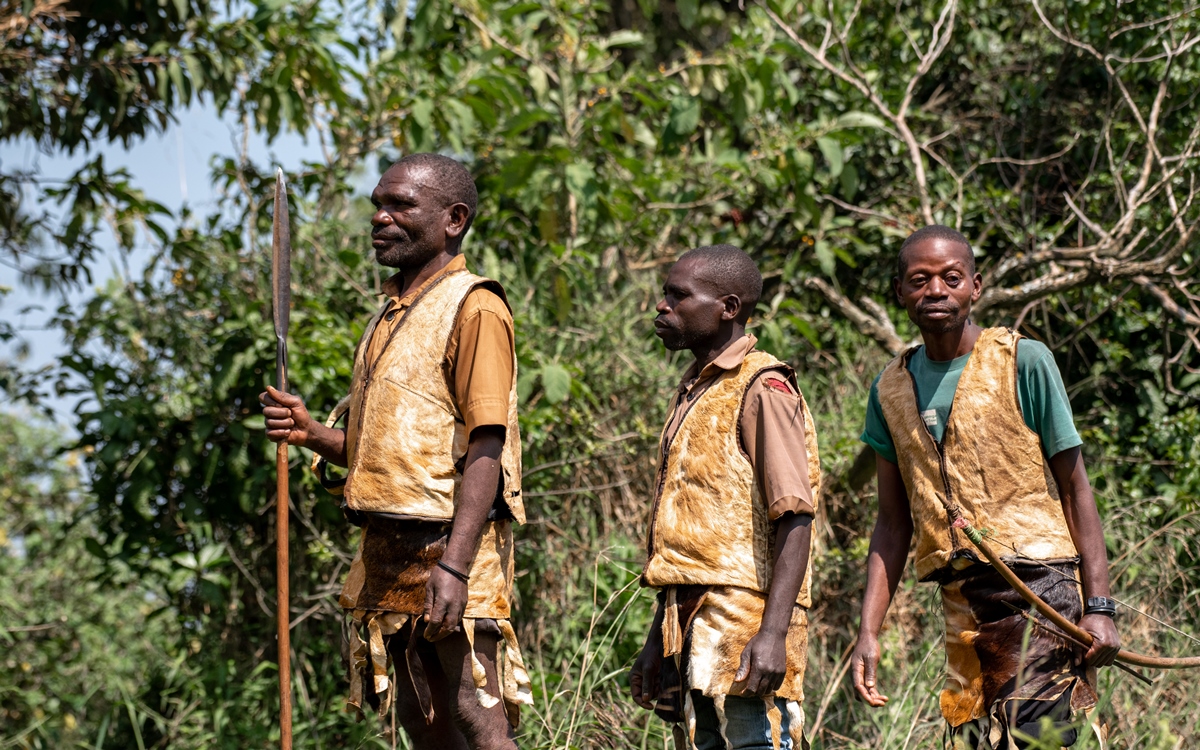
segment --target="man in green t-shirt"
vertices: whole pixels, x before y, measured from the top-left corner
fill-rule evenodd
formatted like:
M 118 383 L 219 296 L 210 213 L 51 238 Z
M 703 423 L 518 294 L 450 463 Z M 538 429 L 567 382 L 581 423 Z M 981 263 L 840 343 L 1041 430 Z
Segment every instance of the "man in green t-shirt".
M 1049 457 L 1083 444 L 1075 428 L 1070 403 L 1058 369 L 1051 352 L 1043 343 L 1022 338 L 1017 347 L 1017 387 L 1021 412 L 1025 424 L 1040 436 L 1045 454 Z M 971 352 L 944 362 L 931 360 L 922 345 L 911 355 L 907 368 L 914 378 L 921 416 L 936 441 L 941 442 L 958 382 Z M 865 428 L 860 438 L 881 456 L 894 464 L 898 462 L 896 450 L 879 402 L 877 377 L 871 386 Z
M 1112 662 L 1118 650 L 1102 528 L 1082 458 L 1068 398 L 1050 350 L 1003 328 L 983 329 L 970 321 L 971 305 L 978 300 L 983 288 L 968 241 L 954 229 L 931 225 L 915 232 L 901 246 L 893 289 L 922 334 L 923 346 L 910 349 L 888 364 L 872 384 L 863 440 L 876 451 L 880 511 L 871 541 L 859 639 L 851 661 L 854 685 L 861 698 L 876 708 L 889 700 L 877 689 L 878 635 L 911 546 L 915 545 L 918 577 L 940 584 L 946 623 L 947 677 L 940 704 L 955 748 L 1021 748 L 1040 736 L 1048 719 L 1064 745 L 1073 745 L 1077 735 L 1071 715 L 1095 707 L 1094 667 Z M 1031 628 L 1014 608 L 1027 609 L 1026 604 L 949 521 L 955 513 L 989 532 L 989 538 L 1020 578 L 1046 601 L 1093 636 L 1094 644 L 1085 652 L 1042 628 Z

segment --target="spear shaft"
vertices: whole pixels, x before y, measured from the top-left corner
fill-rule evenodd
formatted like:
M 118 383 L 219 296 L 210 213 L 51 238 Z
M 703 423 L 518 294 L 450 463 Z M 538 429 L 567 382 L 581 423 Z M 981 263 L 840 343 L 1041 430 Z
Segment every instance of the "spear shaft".
M 277 490 L 277 616 L 281 746 L 285 750 L 292 749 L 292 720 L 290 660 L 289 551 L 288 545 L 289 499 L 288 443 L 282 440 L 277 446 L 276 458 Z M 274 204 L 272 257 L 273 318 L 276 341 L 276 388 L 282 392 L 287 392 L 288 385 L 286 344 L 289 322 L 291 294 L 290 285 L 290 227 L 286 187 L 282 170 L 278 169 L 276 177 Z

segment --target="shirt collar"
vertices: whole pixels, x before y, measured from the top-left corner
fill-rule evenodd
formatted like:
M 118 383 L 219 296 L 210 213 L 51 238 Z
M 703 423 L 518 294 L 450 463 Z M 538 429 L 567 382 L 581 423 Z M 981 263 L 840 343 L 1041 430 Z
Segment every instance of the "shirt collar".
M 395 306 L 402 308 L 408 307 L 418 295 L 439 279 L 448 274 L 457 271 L 466 270 L 466 260 L 464 255 L 459 254 L 452 257 L 449 263 L 415 289 L 412 290 L 402 298 L 397 296 L 402 288 L 404 280 L 402 272 L 398 272 L 387 279 L 381 284 L 381 292 L 389 297 Z
M 739 367 L 750 352 L 754 350 L 757 340 L 753 334 L 746 334 L 732 342 L 721 351 L 715 359 L 704 367 L 702 371 L 697 372 L 697 363 L 693 362 L 686 372 L 680 385 L 680 391 L 687 391 L 697 383 L 706 381 L 716 377 L 721 373 Z

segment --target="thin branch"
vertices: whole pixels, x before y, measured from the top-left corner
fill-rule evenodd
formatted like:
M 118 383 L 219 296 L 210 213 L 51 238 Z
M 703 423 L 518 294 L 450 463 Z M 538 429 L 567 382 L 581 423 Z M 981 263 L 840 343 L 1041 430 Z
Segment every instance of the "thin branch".
M 850 212 L 864 216 L 868 216 L 881 219 L 887 222 L 893 223 L 900 228 L 911 232 L 917 229 L 911 222 L 879 211 L 848 203 L 828 194 L 820 194 L 818 197 Z
M 905 342 L 901 340 L 887 316 L 885 311 L 875 303 L 870 303 L 878 312 L 883 313 L 880 317 L 874 316 L 853 303 L 823 279 L 816 277 L 809 277 L 802 282 L 806 288 L 816 291 L 823 295 L 827 301 L 845 317 L 851 321 L 863 334 L 872 338 L 891 354 L 898 355 L 906 348 Z
M 647 204 L 645 208 L 655 210 L 687 210 L 707 206 L 725 199 L 733 195 L 734 191 L 730 190 L 716 195 L 693 201 L 680 203 L 662 202 L 652 202 Z
M 853 63 L 845 37 L 841 33 L 835 32 L 846 63 L 850 66 L 851 72 L 827 59 L 824 48 L 817 50 L 779 17 L 764 1 L 759 5 L 785 35 L 830 74 L 859 90 L 884 118 L 890 121 L 907 147 L 912 162 L 922 216 L 927 224 L 935 223 L 927 183 L 927 178 L 920 144 L 909 127 L 903 113 L 896 113 L 891 110 L 878 92 L 874 90 Z M 949 28 L 942 47 L 933 47 L 927 57 L 929 66 L 944 48 L 948 40 Z M 940 26 L 948 9 L 956 5 L 956 0 L 951 0 L 938 22 Z M 916 75 L 918 79 L 924 75 L 920 66 Z M 921 66 L 927 66 L 924 58 Z
M 1147 277 L 1139 275 L 1132 280 L 1151 294 L 1165 310 L 1190 326 L 1200 328 L 1200 317 L 1185 309 L 1180 305 L 1164 290 Z

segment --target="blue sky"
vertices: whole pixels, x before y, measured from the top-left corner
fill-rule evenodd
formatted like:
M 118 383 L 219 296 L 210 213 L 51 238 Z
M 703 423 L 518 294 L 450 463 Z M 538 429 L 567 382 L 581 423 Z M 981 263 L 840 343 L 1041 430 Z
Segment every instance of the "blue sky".
M 220 116 L 210 104 L 194 104 L 163 132 L 155 133 L 127 150 L 119 143 L 94 144 L 87 153 L 80 151 L 72 155 L 41 152 L 29 138 L 0 144 L 0 164 L 6 170 L 29 170 L 46 179 L 64 179 L 97 154 L 104 154 L 106 169 L 126 168 L 132 176 L 132 182 L 176 214 L 185 203 L 198 215 L 206 215 L 218 200 L 209 181 L 210 161 L 215 156 L 233 156 L 239 152 L 240 129 L 232 115 Z M 0 314 L 18 326 L 30 352 L 20 366 L 33 370 L 53 361 L 66 350 L 63 340 L 53 331 L 45 331 L 46 321 L 59 303 L 59 298 L 22 285 L 15 270 L 0 264 L 0 285 L 12 288 L 12 293 L 0 298 Z M 269 146 L 261 135 L 252 133 L 249 144 L 251 158 L 260 163 L 278 163 L 289 169 L 299 167 L 303 161 L 321 161 L 321 151 L 315 136 L 306 139 L 295 133 L 283 133 Z M 124 275 L 126 265 L 132 275 L 140 272 L 149 258 L 149 249 L 136 250 L 123 261 L 111 242 L 107 256 L 94 267 L 93 285 L 101 285 L 113 277 Z M 58 422 L 65 424 L 76 402 L 59 400 L 53 403 Z M 0 346 L 0 361 L 16 357 L 15 346 Z M 77 295 L 86 299 L 87 288 Z M 34 308 L 22 314 L 24 308 Z

